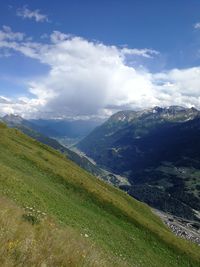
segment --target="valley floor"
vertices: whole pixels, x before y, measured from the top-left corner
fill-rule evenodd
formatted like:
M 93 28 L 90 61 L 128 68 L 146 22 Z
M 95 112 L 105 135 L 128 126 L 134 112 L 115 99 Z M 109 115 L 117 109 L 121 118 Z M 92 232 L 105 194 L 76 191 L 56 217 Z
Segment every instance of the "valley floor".
M 187 220 L 159 210 L 155 209 L 152 208 L 152 211 L 161 218 L 161 219 L 171 230 L 175 235 L 180 237 L 191 241 L 192 242 L 197 243 L 200 247 L 200 222 L 195 221 Z

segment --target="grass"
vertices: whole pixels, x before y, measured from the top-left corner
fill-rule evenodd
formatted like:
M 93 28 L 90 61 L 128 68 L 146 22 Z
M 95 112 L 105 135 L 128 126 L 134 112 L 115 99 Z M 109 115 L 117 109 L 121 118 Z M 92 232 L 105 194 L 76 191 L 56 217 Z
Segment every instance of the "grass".
M 43 219 L 35 225 L 24 219 L 24 215 L 26 215 L 27 211 L 20 208 L 10 201 L 1 197 L 0 200 L 0 228 L 1 226 L 0 243 L 4 245 L 0 247 L 0 258 L 1 266 L 43 266 L 76 267 L 81 266 L 90 267 L 88 266 L 106 267 L 109 263 L 104 260 L 105 256 L 92 244 L 75 232 L 72 228 L 68 227 L 64 228 L 56 224 L 53 220 L 48 217 L 43 217 Z M 112 260 L 115 261 L 114 257 Z
M 0 123 L 0 194 L 15 201 L 18 206 L 24 207 L 28 206 L 45 213 L 52 218 L 58 225 L 64 229 L 70 228 L 80 236 L 87 236 L 87 242 L 94 244 L 97 249 L 101 252 L 101 261 L 110 262 L 105 266 L 110 266 L 118 264 L 120 266 L 176 266 L 200 266 L 200 250 L 198 246 L 175 237 L 151 211 L 148 206 L 135 200 L 123 192 L 97 179 L 83 170 L 59 153 L 48 147 L 24 135 L 20 132 L 14 129 L 9 129 Z M 67 253 L 68 248 L 67 245 L 63 252 Z M 33 227 L 40 227 L 40 224 L 33 226 L 29 223 Z M 62 234 L 57 238 L 62 240 Z M 85 266 L 80 261 L 80 266 Z M 48 250 L 48 243 L 45 248 Z M 46 229 L 44 224 L 42 229 Z

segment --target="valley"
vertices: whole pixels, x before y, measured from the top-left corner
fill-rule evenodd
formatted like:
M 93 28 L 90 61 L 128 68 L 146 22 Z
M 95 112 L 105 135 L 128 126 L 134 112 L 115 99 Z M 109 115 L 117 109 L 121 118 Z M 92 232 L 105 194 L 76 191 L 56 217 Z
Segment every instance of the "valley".
M 159 209 L 187 219 L 198 219 L 192 209 L 200 210 L 200 178 L 199 174 L 200 166 L 200 143 L 199 139 L 200 133 L 200 112 L 193 108 L 189 109 L 176 106 L 166 108 L 157 107 L 141 111 L 122 111 L 115 114 L 110 118 L 101 126 L 92 131 L 88 136 L 78 143 L 77 147 L 90 157 L 91 157 L 102 167 L 117 174 L 127 177 L 132 186 L 121 186 L 120 188 L 124 190 L 134 197 L 154 207 Z
M 81 251 L 82 242 L 88 243 L 88 247 L 92 246 L 101 257 L 101 261 L 94 262 L 89 256 L 78 258 L 72 255 L 71 260 L 71 266 L 75 266 L 75 259 L 79 260 L 78 266 L 108 266 L 106 262 L 110 262 L 109 266 L 139 266 L 184 266 L 197 266 L 200 261 L 198 246 L 178 238 L 172 234 L 168 228 L 153 214 L 148 206 L 139 202 L 118 189 L 96 178 L 79 167 L 57 151 L 23 134 L 19 130 L 7 128 L 4 124 L 0 123 L 0 132 L 1 136 L 0 143 L 0 193 L 8 205 L 7 211 L 15 209 L 25 209 L 16 213 L 16 221 L 20 221 L 25 216 L 26 220 L 25 224 L 29 224 L 37 239 L 36 230 L 40 229 L 42 235 L 49 229 L 44 226 L 54 220 L 56 229 L 62 229 L 70 234 L 75 246 L 79 245 Z M 58 241 L 52 249 L 53 258 L 44 258 L 46 254 L 42 254 L 40 260 L 32 250 L 33 255 L 31 264 L 37 264 L 38 260 L 50 264 L 53 259 L 64 266 L 70 266 L 68 262 L 63 262 L 63 257 L 57 258 L 56 248 L 60 242 L 67 242 L 64 234 L 59 234 Z M 16 262 L 15 255 L 18 255 L 19 264 L 27 252 L 23 250 L 23 246 L 17 245 L 8 250 L 7 259 Z M 16 224 L 13 228 L 13 242 L 18 242 L 16 238 L 19 232 Z M 41 246 L 48 251 L 48 243 L 44 244 L 41 240 L 36 239 L 38 243 L 37 247 Z M 46 213 L 47 218 L 43 225 L 38 214 Z M 6 223 L 0 221 L 1 227 L 7 228 Z M 19 235 L 23 238 L 25 244 L 28 237 Z M 27 213 L 30 209 L 38 211 L 33 213 Z M 36 223 L 35 228 L 31 226 L 32 222 Z M 76 238 L 76 234 L 80 237 L 80 241 Z M 3 238 L 9 240 L 8 235 Z M 9 204 L 11 200 L 14 204 Z M 25 214 L 22 218 L 20 214 Z M 69 233 L 68 226 L 71 229 Z
M 87 171 L 104 181 L 121 189 L 133 197 L 148 204 L 157 209 L 153 209 L 153 213 L 160 217 L 163 222 L 172 234 L 176 236 L 194 243 L 200 244 L 199 223 L 200 219 L 197 214 L 199 210 L 199 185 L 198 153 L 193 158 L 193 153 L 187 160 L 179 153 L 184 153 L 181 146 L 176 152 L 170 151 L 170 144 L 167 144 L 168 151 L 163 154 L 157 149 L 164 148 L 163 140 L 160 136 L 173 133 L 173 146 L 177 146 L 176 135 L 183 127 L 185 137 L 185 132 L 189 131 L 187 137 L 193 128 L 198 130 L 198 111 L 188 111 L 182 110 L 175 108 L 175 111 L 169 116 L 160 111 L 158 119 L 153 111 L 153 116 L 148 112 L 137 114 L 134 112 L 128 112 L 128 118 L 122 117 L 116 114 L 101 126 L 99 126 L 76 146 L 71 146 L 70 149 L 62 145 L 56 140 L 41 133 L 36 131 L 32 123 L 16 116 L 2 118 L 2 121 L 12 128 L 18 129 L 38 141 L 55 149 Z M 124 164 L 130 167 L 127 155 L 131 153 L 131 147 L 134 147 L 134 156 L 137 163 L 135 168 L 123 169 L 127 171 L 120 171 Z M 97 152 L 106 155 L 112 141 L 115 146 L 112 149 L 112 154 L 108 154 L 110 158 L 99 158 L 101 159 L 114 160 L 109 167 L 106 161 L 99 161 Z M 89 139 L 92 145 L 91 154 L 81 146 Z M 139 117 L 139 126 L 140 136 L 138 136 L 137 128 L 132 129 L 132 124 Z M 148 134 L 146 126 L 143 126 L 143 120 L 148 121 Z M 101 127 L 107 127 L 106 133 L 102 133 Z M 94 140 L 94 133 L 100 136 Z M 107 148 L 103 146 L 102 141 L 106 143 Z M 137 134 L 132 141 L 131 136 Z M 128 154 L 122 151 L 126 148 Z M 192 144 L 190 140 L 184 139 L 186 141 Z M 190 150 L 186 150 L 186 153 L 191 153 Z M 141 157 L 141 153 L 143 153 L 142 159 L 136 157 Z M 155 143 L 154 138 L 158 144 L 154 145 Z M 189 121 L 186 116 L 190 116 Z M 126 135 L 126 138 L 120 135 Z M 196 149 L 191 151 L 195 153 Z M 165 121 L 162 117 L 167 118 Z M 108 134 L 111 130 L 112 134 Z M 86 233 L 88 237 L 91 235 Z M 170 138 L 168 142 L 172 141 Z M 112 165 L 118 163 L 117 165 Z

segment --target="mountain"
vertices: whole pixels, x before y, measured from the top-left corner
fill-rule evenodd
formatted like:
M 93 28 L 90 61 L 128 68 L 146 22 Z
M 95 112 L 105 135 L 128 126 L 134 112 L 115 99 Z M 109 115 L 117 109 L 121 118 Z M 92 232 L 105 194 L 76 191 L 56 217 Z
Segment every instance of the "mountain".
M 156 107 L 141 111 L 124 111 L 116 113 L 101 126 L 98 127 L 78 144 L 78 148 L 94 160 L 101 166 L 121 175 L 128 177 L 131 187 L 123 187 L 129 194 L 155 207 L 189 219 L 197 219 L 194 209 L 200 212 L 200 138 L 200 112 L 194 108 L 185 108 L 177 106 L 172 106 L 165 108 Z
M 0 217 L 1 241 L 0 260 L 2 266 L 103 266 L 151 266 L 194 266 L 200 266 L 199 247 L 189 242 L 176 237 L 151 211 L 148 206 L 139 202 L 120 190 L 111 186 L 96 178 L 80 168 L 57 151 L 25 135 L 17 129 L 7 128 L 5 124 L 0 123 Z
M 99 167 L 85 156 L 68 148 L 63 145 L 61 145 L 58 141 L 43 134 L 33 129 L 37 128 L 33 122 L 26 120 L 21 117 L 17 115 L 6 115 L 0 120 L 5 123 L 6 123 L 6 125 L 12 128 L 16 128 L 18 129 L 27 135 L 35 139 L 40 142 L 49 146 L 59 151 L 68 157 L 68 158 L 87 171 L 91 173 L 97 177 L 115 185 L 116 186 L 125 185 L 129 184 L 126 179 L 114 174 L 104 170 Z
M 9 127 L 22 127 L 20 126 L 24 127 L 31 128 L 34 130 L 34 128 L 37 126 L 35 125 L 29 121 L 22 118 L 21 116 L 13 114 L 9 114 L 11 115 L 6 115 L 0 119 L 1 121 L 6 123 Z

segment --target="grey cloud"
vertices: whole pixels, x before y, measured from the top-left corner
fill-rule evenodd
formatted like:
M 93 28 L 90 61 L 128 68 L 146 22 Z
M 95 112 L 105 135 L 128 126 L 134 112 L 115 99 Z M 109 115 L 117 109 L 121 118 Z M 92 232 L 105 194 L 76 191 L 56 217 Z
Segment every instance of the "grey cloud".
M 79 116 L 109 116 L 115 111 L 121 109 L 139 109 L 157 105 L 166 106 L 174 104 L 186 106 L 195 106 L 200 109 L 200 67 L 185 69 L 186 70 L 175 69 L 165 72 L 152 74 L 149 70 L 134 68 L 126 63 L 126 55 L 139 56 L 143 57 L 147 59 L 159 53 L 150 49 L 136 49 L 120 48 L 116 46 L 110 46 L 95 42 L 89 41 L 80 37 L 68 35 L 64 33 L 57 32 L 53 32 L 51 36 L 49 44 L 37 43 L 30 41 L 13 41 L 8 38 L 6 42 L 0 42 L 0 47 L 10 48 L 23 54 L 28 57 L 36 59 L 41 63 L 49 66 L 49 72 L 41 77 L 30 80 L 26 85 L 35 98 L 25 99 L 24 103 L 12 105 L 13 110 L 17 109 L 27 116 L 68 117 Z

